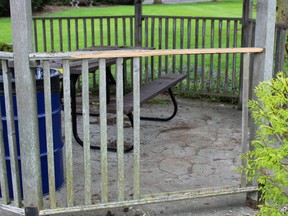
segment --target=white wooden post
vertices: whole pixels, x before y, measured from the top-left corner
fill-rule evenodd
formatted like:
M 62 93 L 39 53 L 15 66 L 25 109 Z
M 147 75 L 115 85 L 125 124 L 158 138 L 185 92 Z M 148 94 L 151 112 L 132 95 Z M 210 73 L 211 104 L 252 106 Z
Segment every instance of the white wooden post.
M 32 52 L 32 17 L 31 0 L 20 1 L 10 0 L 12 26 L 13 40 L 14 64 L 16 83 L 17 104 L 19 129 L 21 156 L 22 178 L 23 183 L 24 203 L 25 207 L 34 206 L 39 209 L 43 207 L 42 193 L 41 171 L 40 166 L 39 141 L 37 108 L 34 70 L 31 70 L 29 66 L 29 61 L 28 54 Z
M 254 66 L 253 87 L 257 86 L 260 82 L 264 81 L 271 80 L 273 72 L 273 63 L 274 41 L 275 26 L 276 18 L 276 0 L 257 0 L 257 15 L 256 19 L 255 40 L 255 47 L 261 47 L 265 48 L 265 52 L 255 55 Z
M 255 47 L 265 48 L 264 52 L 255 55 L 254 60 L 252 88 L 254 89 L 260 82 L 270 80 L 272 79 L 273 69 L 273 60 L 274 42 L 274 38 L 276 15 L 276 0 L 257 0 L 257 15 L 256 19 L 255 42 Z M 258 194 L 254 192 L 247 194 L 247 205 L 253 207 L 257 207 Z M 254 140 L 256 127 L 252 122 L 250 130 L 250 140 Z M 256 180 L 253 182 L 249 182 L 248 186 L 258 185 Z M 253 148 L 250 144 L 249 150 L 253 150 Z M 254 94 L 252 94 L 253 99 L 256 99 Z

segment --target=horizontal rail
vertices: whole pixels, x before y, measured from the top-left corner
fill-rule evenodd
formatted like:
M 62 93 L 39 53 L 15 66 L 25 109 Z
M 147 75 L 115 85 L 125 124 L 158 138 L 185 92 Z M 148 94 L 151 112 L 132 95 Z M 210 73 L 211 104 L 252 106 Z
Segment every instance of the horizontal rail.
M 4 52 L 0 51 L 0 59 L 6 60 L 10 60 L 14 58 L 14 54 L 11 52 Z
M 10 213 L 14 213 L 18 215 L 25 215 L 24 209 L 22 208 L 17 207 L 10 205 L 1 204 L 0 207 L 2 210 L 12 212 Z
M 275 27 L 278 28 L 288 29 L 288 25 L 283 23 L 277 23 L 276 22 Z M 256 20 L 254 19 L 248 19 L 248 22 L 253 23 L 255 24 L 256 22 Z
M 243 19 L 241 18 L 236 18 L 220 17 L 205 17 L 189 16 L 168 16 L 164 15 L 166 16 L 156 15 L 144 15 L 141 17 L 146 18 L 154 18 L 171 19 L 189 19 L 206 20 L 221 20 L 236 21 L 240 21 Z
M 29 56 L 30 60 L 57 59 L 61 58 L 64 59 L 78 59 L 101 58 L 109 58 L 142 57 L 157 56 L 178 55 L 182 55 L 205 54 L 222 54 L 245 53 L 260 53 L 264 51 L 264 48 L 253 48 L 223 48 L 191 49 L 184 49 L 162 50 L 124 50 L 96 51 L 75 52 L 59 53 L 31 53 Z
M 72 17 L 74 16 L 68 17 L 33 17 L 33 20 L 62 20 L 67 19 L 65 20 L 86 19 L 99 19 L 112 18 L 110 19 L 119 18 L 134 18 L 134 16 L 132 15 L 122 15 L 117 16 L 78 16 Z
M 136 16 L 130 15 L 119 15 L 115 16 L 80 16 L 82 17 L 77 16 L 73 17 L 74 16 L 68 17 L 33 17 L 33 20 L 55 20 L 66 19 L 70 20 L 77 19 L 103 19 L 108 18 L 112 19 L 117 18 L 133 18 Z M 141 17 L 146 18 L 160 18 L 179 19 L 192 19 L 211 20 L 223 20 L 240 21 L 243 19 L 241 18 L 236 18 L 218 17 L 207 17 L 189 16 L 170 16 L 152 15 L 144 15 Z
M 145 196 L 138 200 L 132 200 L 121 202 L 116 202 L 106 203 L 88 206 L 83 206 L 67 208 L 61 208 L 54 210 L 44 210 L 40 211 L 39 215 L 53 215 L 61 213 L 71 213 L 87 211 L 121 207 L 129 207 L 133 205 L 141 205 L 157 203 L 175 201 L 191 199 L 196 198 L 201 198 L 213 196 L 227 195 L 232 194 L 239 193 L 243 193 L 256 191 L 259 189 L 256 187 L 250 187 L 240 188 L 236 186 L 232 187 L 207 188 L 191 190 L 176 192 L 171 193 L 157 194 L 150 196 Z

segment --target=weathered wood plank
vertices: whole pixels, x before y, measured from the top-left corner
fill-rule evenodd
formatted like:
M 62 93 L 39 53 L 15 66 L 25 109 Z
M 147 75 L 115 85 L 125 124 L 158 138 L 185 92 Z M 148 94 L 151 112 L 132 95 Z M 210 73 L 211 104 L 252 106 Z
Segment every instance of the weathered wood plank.
M 55 181 L 54 158 L 54 150 L 53 135 L 53 131 L 52 126 L 53 128 L 52 119 L 52 109 L 51 90 L 50 69 L 50 62 L 48 61 L 44 61 L 43 63 L 44 75 L 44 84 L 45 106 L 45 115 L 46 137 L 47 149 L 48 171 L 49 190 L 50 202 L 50 208 L 56 208 L 56 200 Z
M 87 52 L 79 51 L 75 52 L 57 53 L 33 53 L 29 54 L 30 61 L 31 60 L 54 59 L 64 58 L 67 59 L 73 59 L 96 58 L 113 58 L 124 57 L 122 58 L 129 57 L 140 57 L 159 56 L 164 55 L 162 56 L 171 55 L 202 54 L 214 54 L 237 53 L 260 53 L 264 51 L 264 48 L 249 47 L 247 48 L 216 48 L 194 49 L 185 49 L 163 50 L 137 50 L 139 49 L 132 50 L 126 49 L 120 50 L 98 51 L 85 51 Z

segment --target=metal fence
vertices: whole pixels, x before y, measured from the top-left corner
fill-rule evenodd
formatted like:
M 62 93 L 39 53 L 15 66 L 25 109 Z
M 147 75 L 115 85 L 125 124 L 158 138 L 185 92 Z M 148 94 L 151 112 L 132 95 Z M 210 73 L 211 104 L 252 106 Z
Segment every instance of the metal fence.
M 225 186 L 216 188 L 188 189 L 184 191 L 158 194 L 141 194 L 140 181 L 140 58 L 150 57 L 186 55 L 223 54 L 221 55 L 241 53 L 245 55 L 244 62 L 246 66 L 243 81 L 246 87 L 243 96 L 243 117 L 244 133 L 248 133 L 248 112 L 247 105 L 249 89 L 249 53 L 256 53 L 263 52 L 263 48 L 241 48 L 237 49 L 215 49 L 207 50 L 203 49 L 157 50 L 137 51 L 125 50 L 125 56 L 133 57 L 133 68 L 132 72 L 133 82 L 133 113 L 134 117 L 133 128 L 133 159 L 127 162 L 134 163 L 133 170 L 129 170 L 133 177 L 133 197 L 126 199 L 124 188 L 125 177 L 124 172 L 124 161 L 123 100 L 123 52 L 85 52 L 89 56 L 83 57 L 83 53 L 76 52 L 70 53 L 34 53 L 29 55 L 31 61 L 39 60 L 43 61 L 44 73 L 44 85 L 47 143 L 49 186 L 49 209 L 44 209 L 40 206 L 30 208 L 36 212 L 40 210 L 39 215 L 52 215 L 61 213 L 78 212 L 88 210 L 105 209 L 109 208 L 181 200 L 219 195 L 257 191 L 257 187 L 247 187 L 244 174 L 241 186 Z M 65 156 L 66 200 L 66 204 L 62 206 L 56 203 L 53 139 L 53 131 L 51 106 L 50 63 L 53 59 L 61 60 L 63 67 L 63 100 L 64 110 Z M 14 196 L 14 207 L 10 205 L 9 189 L 8 188 L 4 146 L 2 134 L 0 132 L 0 177 L 2 197 L 2 208 L 21 214 L 24 214 L 20 187 L 17 152 L 15 152 L 16 145 L 13 125 L 14 121 L 11 83 L 11 78 L 7 65 L 9 60 L 13 60 L 13 54 L 0 53 L 0 59 L 2 59 L 2 65 L 6 106 L 6 115 L 10 117 L 8 130 L 11 140 L 9 147 L 10 152 L 13 190 Z M 71 108 L 70 75 L 70 61 L 72 60 L 79 59 L 82 63 L 82 102 L 84 147 L 83 151 L 84 155 L 83 167 L 85 180 L 83 184 L 85 194 L 80 203 L 75 203 L 74 190 L 73 162 Z M 118 186 L 117 193 L 119 198 L 110 201 L 109 197 L 107 143 L 107 112 L 106 89 L 106 58 L 117 58 L 116 66 L 117 74 L 116 78 L 117 88 L 117 158 L 118 164 L 117 168 L 118 176 L 117 182 Z M 91 189 L 96 187 L 97 182 L 91 180 L 91 162 L 89 120 L 89 89 L 88 58 L 99 59 L 99 74 L 100 116 L 100 141 L 101 145 L 100 180 L 101 194 L 98 201 L 91 197 Z M 29 179 L 23 176 L 22 180 L 25 191 L 30 191 L 28 187 L 40 187 L 42 186 L 29 184 Z M 38 168 L 21 159 L 21 166 L 33 170 Z M 243 154 L 247 151 L 247 140 L 243 140 Z M 38 199 L 43 203 L 43 196 L 39 195 Z M 0 121 L 0 128 L 2 128 L 2 121 Z M 29 211 L 27 204 L 25 211 Z

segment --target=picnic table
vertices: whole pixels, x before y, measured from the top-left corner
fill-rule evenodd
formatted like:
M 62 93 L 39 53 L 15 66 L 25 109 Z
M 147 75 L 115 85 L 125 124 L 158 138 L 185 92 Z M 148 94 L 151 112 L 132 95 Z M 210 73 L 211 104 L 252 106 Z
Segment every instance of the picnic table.
M 168 91 L 169 94 L 174 107 L 173 112 L 171 116 L 162 118 L 156 117 L 140 117 L 141 120 L 158 121 L 168 121 L 172 119 L 176 114 L 178 110 L 177 106 L 177 102 L 174 95 L 172 91 L 172 87 L 173 87 L 184 79 L 185 79 L 186 75 L 184 74 L 167 74 L 139 87 L 140 89 L 140 105 L 142 105 L 151 99 L 155 97 L 165 91 Z M 81 114 L 76 112 L 76 85 L 79 78 L 82 72 L 81 60 L 80 60 L 70 62 L 71 98 L 72 120 L 72 125 L 73 133 L 75 140 L 81 145 L 83 145 L 83 141 L 79 138 L 77 127 L 77 114 Z M 106 61 L 106 74 L 107 108 L 107 113 L 116 113 L 116 101 L 111 101 L 110 92 L 110 86 L 117 84 L 111 71 L 111 66 L 116 64 L 117 58 L 107 58 Z M 133 128 L 133 92 L 129 93 L 124 95 L 124 114 L 128 116 Z M 113 50 L 146 49 L 152 49 L 150 48 L 129 47 L 119 46 L 97 46 L 93 47 L 81 49 L 81 51 L 102 51 Z M 99 59 L 89 59 L 88 69 L 90 73 L 93 73 L 99 69 Z M 59 61 L 52 63 L 56 67 L 63 67 L 59 63 Z M 123 61 L 131 60 L 133 57 L 126 57 Z M 90 113 L 90 116 L 97 116 L 100 114 Z M 100 149 L 100 147 L 94 146 L 91 148 Z M 132 148 L 126 150 L 126 152 L 133 150 L 133 145 Z M 125 66 L 122 71 L 126 73 Z M 111 151 L 115 151 L 115 149 L 107 149 Z

